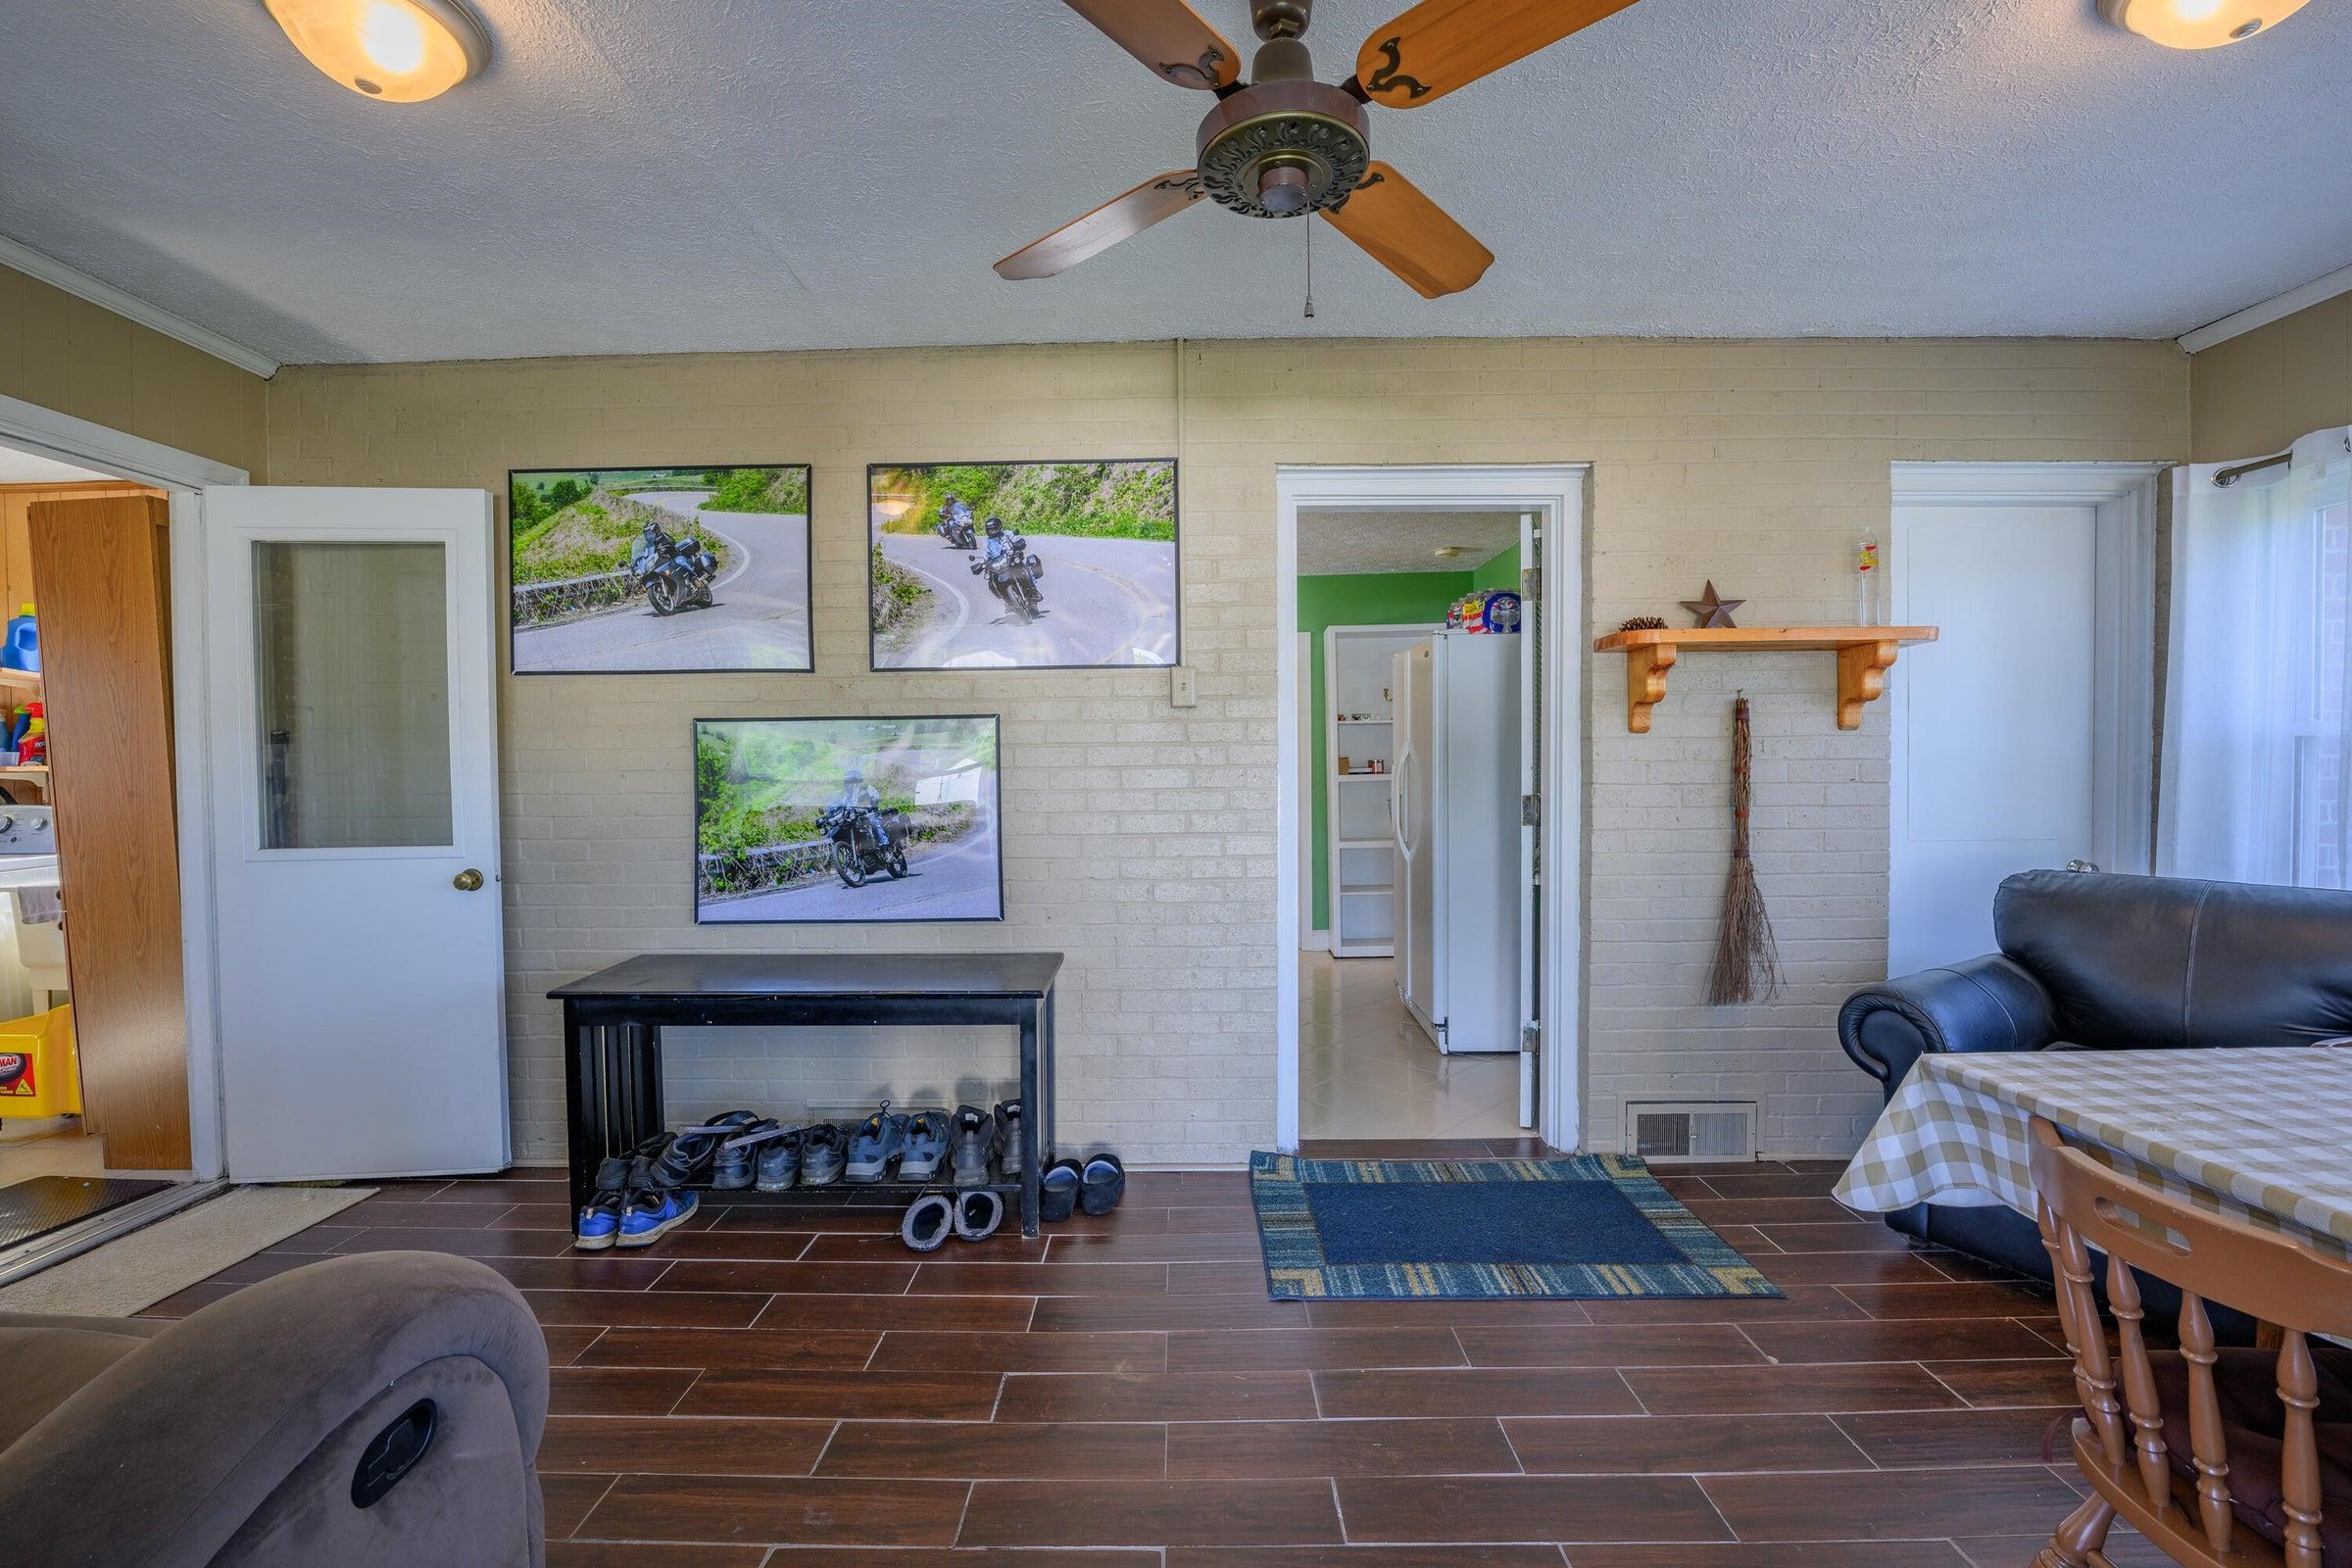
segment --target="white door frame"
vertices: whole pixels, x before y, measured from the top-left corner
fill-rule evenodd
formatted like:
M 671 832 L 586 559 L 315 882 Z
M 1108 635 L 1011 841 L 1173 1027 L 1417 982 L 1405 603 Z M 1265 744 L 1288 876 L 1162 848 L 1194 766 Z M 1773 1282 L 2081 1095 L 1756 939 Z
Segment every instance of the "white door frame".
M 2086 505 L 2095 509 L 2095 612 L 2092 670 L 2052 672 L 2053 678 L 2088 680 L 2093 692 L 2093 830 L 2090 857 L 2103 870 L 2140 875 L 2152 872 L 2152 795 L 2154 774 L 2155 564 L 2157 482 L 2166 466 L 2155 463 L 1895 463 L 1891 466 L 1893 508 L 1890 522 L 1892 621 L 1909 623 L 1904 509 L 1908 506 Z M 1905 708 L 1898 704 L 1891 714 L 1890 835 L 1904 797 Z
M 211 852 L 210 729 L 205 678 L 209 665 L 200 491 L 208 487 L 249 484 L 249 471 L 13 398 L 0 395 L 0 439 L 24 450 L 170 491 L 174 756 L 192 1177 L 200 1182 L 219 1179 L 223 1171 L 222 1108 L 216 995 L 217 961 Z
M 1545 1008 L 1538 1132 L 1562 1150 L 1578 1147 L 1581 1124 L 1583 792 L 1584 680 L 1584 501 L 1589 465 L 1525 466 L 1281 466 L 1276 486 L 1278 761 L 1277 1019 L 1276 1144 L 1284 1152 L 1296 1151 L 1299 1142 L 1298 917 L 1299 774 L 1303 766 L 1298 683 L 1298 535 L 1300 511 L 1356 510 L 1528 512 L 1546 523 L 1543 626 L 1547 675 L 1542 815 L 1544 947 L 1541 958 Z

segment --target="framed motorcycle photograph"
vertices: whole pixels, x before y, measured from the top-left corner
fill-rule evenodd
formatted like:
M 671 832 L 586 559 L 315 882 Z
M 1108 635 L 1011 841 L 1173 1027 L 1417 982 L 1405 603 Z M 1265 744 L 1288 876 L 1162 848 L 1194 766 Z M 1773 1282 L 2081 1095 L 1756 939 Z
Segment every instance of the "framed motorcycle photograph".
M 999 781 L 999 719 L 993 715 L 698 719 L 695 724 L 695 916 L 698 923 L 848 923 L 1003 920 L 1004 903 Z
M 514 674 L 566 673 L 804 672 L 811 670 L 810 468 L 804 464 L 511 470 L 508 491 L 511 666 Z
M 868 468 L 870 665 L 876 671 L 956 668 L 1060 669 L 1163 666 L 1180 662 L 1180 597 L 1176 466 L 1173 459 L 873 465 Z

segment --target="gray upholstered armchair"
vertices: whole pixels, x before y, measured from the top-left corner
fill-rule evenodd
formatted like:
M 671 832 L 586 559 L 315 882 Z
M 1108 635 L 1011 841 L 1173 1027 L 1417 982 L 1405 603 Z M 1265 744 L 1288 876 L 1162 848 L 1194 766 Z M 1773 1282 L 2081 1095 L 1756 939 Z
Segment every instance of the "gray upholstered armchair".
M 177 1323 L 0 1314 L 0 1561 L 16 1568 L 397 1568 L 461 1563 L 472 1568 L 541 1568 L 545 1543 L 535 1459 L 548 1406 L 548 1362 L 544 1337 L 515 1290 L 482 1264 L 444 1253 L 381 1252 L 323 1260 L 242 1290 Z

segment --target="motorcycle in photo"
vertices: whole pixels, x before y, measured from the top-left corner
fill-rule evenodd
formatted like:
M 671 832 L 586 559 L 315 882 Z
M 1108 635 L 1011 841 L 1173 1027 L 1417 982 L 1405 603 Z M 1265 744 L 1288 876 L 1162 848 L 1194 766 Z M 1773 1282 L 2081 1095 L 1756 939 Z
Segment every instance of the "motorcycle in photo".
M 883 812 L 871 807 L 848 808 L 832 807 L 819 817 L 819 832 L 833 843 L 833 868 L 845 887 L 859 888 L 875 873 L 886 870 L 895 880 L 908 875 L 903 829 L 897 812 Z
M 957 497 L 943 507 L 935 529 L 950 547 L 969 551 L 977 548 L 977 537 L 969 505 Z
M 669 536 L 631 564 L 632 587 L 645 591 L 656 615 L 666 616 L 686 608 L 710 608 L 712 603 L 711 589 L 717 563 L 697 538 Z
M 1042 612 L 1042 591 L 1039 584 L 1043 574 L 1043 562 L 1028 550 L 1025 537 L 1016 532 L 991 535 L 991 545 L 1002 544 L 1003 548 L 989 556 L 972 558 L 970 571 L 984 576 L 994 596 L 1016 612 L 1024 623 L 1032 621 Z

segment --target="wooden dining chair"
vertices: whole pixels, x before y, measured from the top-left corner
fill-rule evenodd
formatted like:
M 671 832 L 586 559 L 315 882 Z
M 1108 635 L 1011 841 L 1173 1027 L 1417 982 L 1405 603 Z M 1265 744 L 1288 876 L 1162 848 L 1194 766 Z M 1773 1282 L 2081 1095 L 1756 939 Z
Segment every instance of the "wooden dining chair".
M 2118 1514 L 2178 1562 L 2197 1568 L 2341 1568 L 2352 1563 L 2352 1351 L 2311 1345 L 2313 1335 L 2352 1336 L 2352 1267 L 2288 1238 L 2202 1209 L 2065 1146 L 2051 1122 L 2034 1119 L 2031 1165 L 2082 1413 L 2072 1423 L 2074 1457 L 2094 1494 L 2061 1523 L 2034 1568 L 2108 1568 L 2104 1542 Z M 2149 1349 L 2135 1270 L 2173 1283 L 2181 1293 L 2178 1350 Z M 2233 1306 L 2282 1331 L 2277 1350 L 2216 1348 L 2207 1302 Z M 2093 1293 L 2092 1248 L 2105 1251 L 2113 1343 Z

